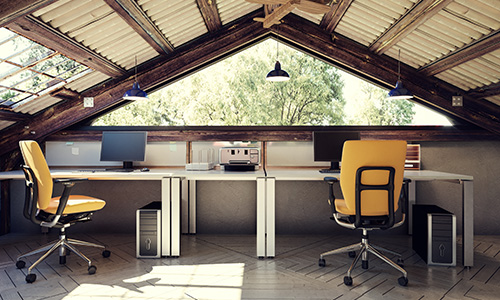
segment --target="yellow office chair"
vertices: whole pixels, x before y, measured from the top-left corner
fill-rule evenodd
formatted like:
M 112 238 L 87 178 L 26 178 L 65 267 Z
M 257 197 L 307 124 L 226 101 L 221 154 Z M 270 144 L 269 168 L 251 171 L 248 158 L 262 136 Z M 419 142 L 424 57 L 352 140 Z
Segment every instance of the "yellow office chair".
M 335 221 L 341 226 L 352 229 L 362 229 L 363 233 L 361 242 L 342 248 L 322 253 L 319 260 L 319 267 L 326 266 L 324 256 L 348 252 L 350 257 L 355 257 L 344 279 L 344 285 L 352 286 L 351 272 L 361 258 L 363 270 L 368 268 L 368 253 L 372 253 L 399 271 L 404 275 L 398 279 L 399 285 L 406 286 L 408 282 L 407 273 L 402 267 L 401 255 L 389 250 L 369 244 L 368 231 L 375 229 L 388 229 L 404 224 L 405 214 L 404 210 L 400 221 L 396 223 L 395 213 L 398 209 L 398 203 L 400 198 L 403 182 L 404 165 L 406 153 L 406 141 L 375 141 L 363 140 L 359 141 L 346 141 L 343 148 L 342 161 L 340 177 L 340 185 L 344 199 L 334 199 L 333 184 L 339 180 L 333 177 L 324 177 L 329 184 L 329 201 Z M 399 257 L 397 264 L 382 254 L 380 251 L 389 253 Z M 358 254 L 354 254 L 356 250 L 360 250 Z
M 87 196 L 69 194 L 76 182 L 88 179 L 52 179 L 49 169 L 43 154 L 37 142 L 33 141 L 20 141 L 21 152 L 25 163 L 22 167 L 26 180 L 26 192 L 24 208 L 24 216 L 33 222 L 43 227 L 60 229 L 60 234 L 58 240 L 19 256 L 15 266 L 20 269 L 25 267 L 25 263 L 22 258 L 38 253 L 45 252 L 39 259 L 28 268 L 28 273 L 25 281 L 32 284 L 36 279 L 36 275 L 30 271 L 57 249 L 59 249 L 59 263 L 66 264 L 66 249 L 70 250 L 88 263 L 88 274 L 94 274 L 97 268 L 91 264 L 89 259 L 72 245 L 78 245 L 95 247 L 103 249 L 102 256 L 110 257 L 110 251 L 106 250 L 104 246 L 92 243 L 66 238 L 65 229 L 76 223 L 90 221 L 93 212 L 102 209 L 105 205 L 105 201 Z M 52 198 L 53 183 L 63 183 L 64 189 L 61 196 Z

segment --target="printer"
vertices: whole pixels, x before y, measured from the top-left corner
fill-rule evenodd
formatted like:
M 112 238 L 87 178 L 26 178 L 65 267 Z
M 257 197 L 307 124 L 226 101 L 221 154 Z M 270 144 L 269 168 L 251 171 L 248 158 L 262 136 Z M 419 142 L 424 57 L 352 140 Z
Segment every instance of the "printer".
M 257 170 L 260 162 L 260 149 L 255 147 L 223 147 L 219 149 L 219 160 L 221 168 L 226 171 L 253 171 Z

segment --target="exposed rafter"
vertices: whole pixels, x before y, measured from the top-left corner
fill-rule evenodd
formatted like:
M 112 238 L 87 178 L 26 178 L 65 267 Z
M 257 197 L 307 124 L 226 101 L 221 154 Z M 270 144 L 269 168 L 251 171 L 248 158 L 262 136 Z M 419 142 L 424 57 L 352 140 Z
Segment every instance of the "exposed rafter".
M 75 92 L 77 91 L 70 90 L 64 87 L 57 89 L 49 93 L 52 97 L 54 97 L 65 100 L 71 100 L 79 97 L 79 93 Z
M 381 55 L 385 53 L 389 48 L 401 40 L 419 26 L 453 1 L 454 0 L 425 0 L 421 1 L 399 20 L 379 37 L 369 48 L 369 50 Z
M 221 20 L 214 0 L 196 0 L 198 7 L 206 25 L 209 32 L 214 32 L 220 30 L 222 26 Z
M 31 16 L 24 16 L 26 17 L 19 18 L 10 23 L 7 27 L 11 30 L 16 32 L 21 35 L 33 40 L 49 48 L 64 54 L 77 61 L 82 63 L 91 68 L 113 77 L 119 76 L 126 73 L 124 69 L 97 53 L 91 50 L 65 35 L 43 22 Z
M 185 47 L 179 49 L 174 53 L 161 58 L 153 65 L 138 70 L 137 79 L 141 84 L 141 88 L 147 91 L 155 88 L 167 81 L 180 77 L 201 66 L 215 60 L 219 59 L 226 54 L 243 47 L 264 36 L 268 31 L 262 28 L 261 24 L 251 20 L 257 14 L 251 14 L 248 19 L 240 21 L 237 25 L 231 25 L 217 33 L 198 40 Z M 28 138 L 38 140 L 58 131 L 64 129 L 123 101 L 122 96 L 125 91 L 130 88 L 135 79 L 133 75 L 126 78 L 117 78 L 84 93 L 77 98 L 63 102 L 42 112 L 34 118 L 17 124 L 9 128 L 0 141 L 0 155 L 16 149 L 19 140 Z M 94 108 L 83 108 L 83 97 L 94 96 Z
M 0 109 L 0 120 L 7 121 L 22 121 L 26 120 L 29 116 L 25 114 L 19 113 L 14 112 L 9 110 Z
M 351 5 L 354 0 L 339 0 L 339 2 L 336 6 L 335 9 L 330 10 L 330 12 L 326 13 L 323 17 L 320 24 L 320 27 L 324 30 L 330 33 L 332 33 L 335 29 L 343 16 Z M 334 3 L 332 6 L 335 5 Z
M 479 57 L 498 49 L 500 46 L 500 30 L 498 30 L 472 43 L 467 45 L 462 49 L 452 52 L 447 55 L 424 67 L 419 71 L 427 76 L 432 76 Z
M 493 96 L 500 95 L 500 82 L 498 82 L 487 86 L 476 89 L 468 91 L 467 95 L 471 97 L 472 97 L 480 99 Z
M 271 28 L 273 32 L 291 42 L 298 47 L 320 55 L 324 59 L 353 72 L 357 72 L 366 78 L 387 88 L 392 87 L 397 78 L 397 61 L 386 56 L 375 55 L 366 48 L 346 38 L 338 37 L 332 42 L 329 34 L 299 17 L 288 15 L 278 30 Z M 451 103 L 451 96 L 458 94 L 465 95 L 464 91 L 436 78 L 429 78 L 421 74 L 416 70 L 403 64 L 401 64 L 401 79 L 405 82 L 405 86 L 417 96 L 416 101 L 438 109 L 500 135 L 500 106 L 464 96 L 464 107 L 453 107 Z
M 136 1 L 128 0 L 104 0 L 115 12 L 153 48 L 161 55 L 172 52 L 174 48 L 148 16 L 144 12 Z
M 34 11 L 43 7 L 57 0 L 18 0 L 14 1 L 10 0 L 0 0 L 0 28 L 4 27 L 12 21 L 19 18 L 29 14 Z

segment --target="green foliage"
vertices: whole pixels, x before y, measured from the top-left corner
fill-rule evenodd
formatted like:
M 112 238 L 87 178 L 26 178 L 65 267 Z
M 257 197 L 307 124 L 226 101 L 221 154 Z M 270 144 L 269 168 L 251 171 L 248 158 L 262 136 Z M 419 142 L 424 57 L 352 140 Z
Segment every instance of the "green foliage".
M 406 125 L 411 124 L 415 113 L 413 109 L 415 103 L 405 100 L 399 100 L 387 99 L 387 92 L 373 85 L 364 82 L 361 87 L 364 97 L 359 99 L 355 99 L 356 103 L 356 112 L 353 118 L 347 122 L 351 125 Z

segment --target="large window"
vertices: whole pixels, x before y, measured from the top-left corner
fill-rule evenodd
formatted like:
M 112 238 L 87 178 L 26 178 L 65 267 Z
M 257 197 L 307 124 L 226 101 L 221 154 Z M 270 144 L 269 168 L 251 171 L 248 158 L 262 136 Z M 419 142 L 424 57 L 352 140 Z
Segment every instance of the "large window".
M 287 46 L 268 39 L 222 61 L 149 95 L 149 100 L 134 102 L 97 119 L 93 125 L 165 125 L 169 126 L 222 125 L 234 126 L 243 125 L 279 125 L 283 126 L 302 125 L 403 125 L 418 124 L 423 111 L 430 121 L 424 124 L 449 124 L 445 118 L 419 108 L 415 103 L 405 100 L 386 100 L 387 91 L 342 71 L 333 66 Z M 290 74 L 291 80 L 286 82 L 269 82 L 265 80 L 266 74 L 273 69 L 277 57 L 282 68 Z

